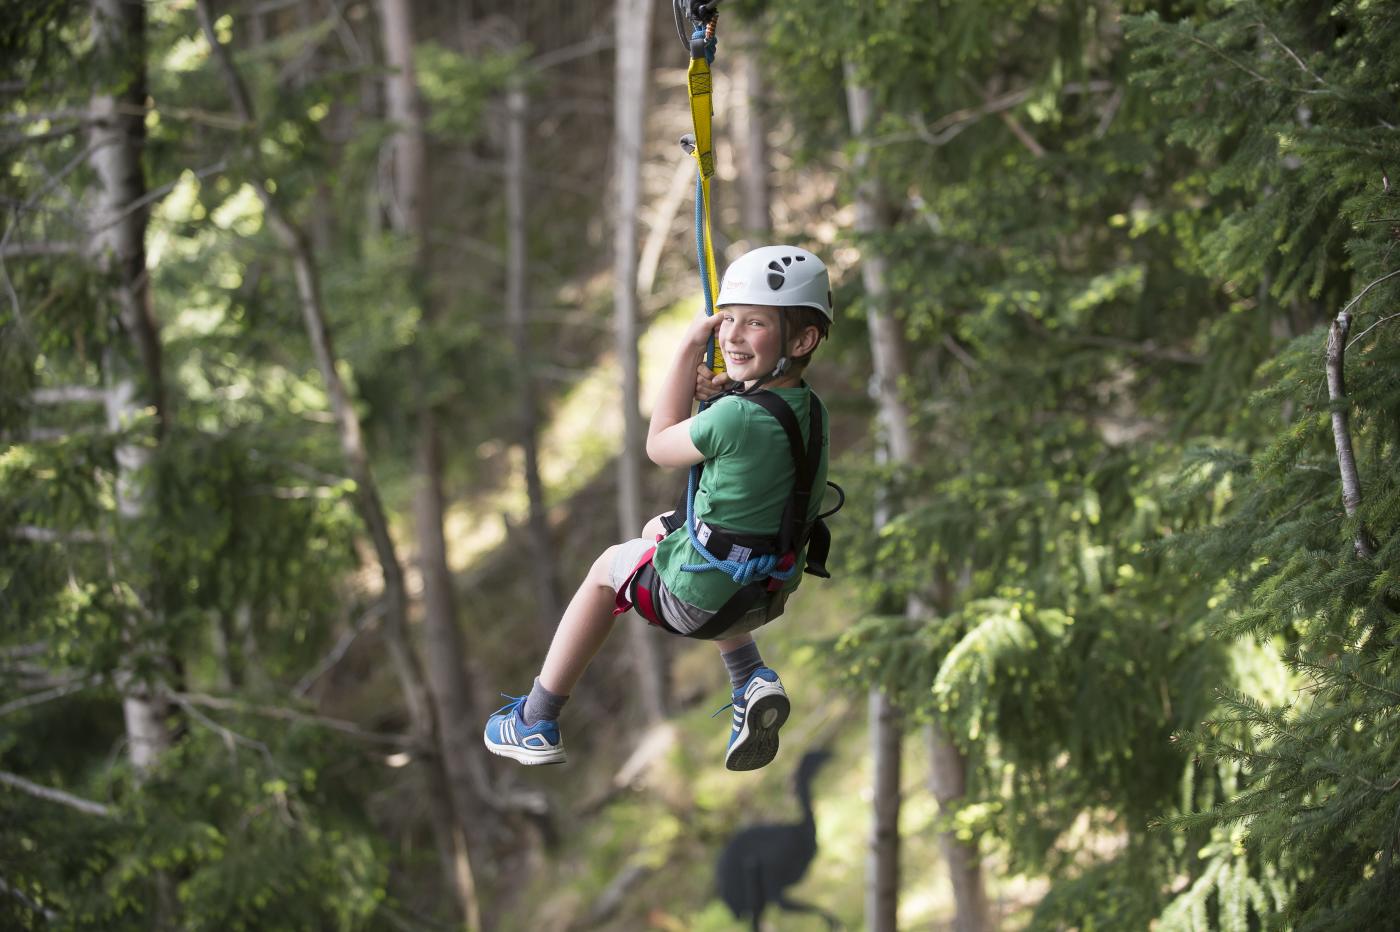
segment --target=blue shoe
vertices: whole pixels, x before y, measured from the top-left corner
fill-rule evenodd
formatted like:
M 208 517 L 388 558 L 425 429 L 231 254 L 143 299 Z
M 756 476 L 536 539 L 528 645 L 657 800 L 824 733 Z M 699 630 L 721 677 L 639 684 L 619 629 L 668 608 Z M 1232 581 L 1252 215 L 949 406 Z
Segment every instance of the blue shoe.
M 489 717 L 484 732 L 485 745 L 491 753 L 513 759 L 523 764 L 532 765 L 563 763 L 566 757 L 557 723 L 551 720 L 541 720 L 528 726 L 523 719 L 523 709 L 527 697 L 508 698 L 513 700 Z
M 733 724 L 725 759 L 726 768 L 733 771 L 747 771 L 761 768 L 773 760 L 779 747 L 778 731 L 790 715 L 790 702 L 776 672 L 768 667 L 761 667 L 750 675 L 743 686 L 734 690 L 732 700 Z

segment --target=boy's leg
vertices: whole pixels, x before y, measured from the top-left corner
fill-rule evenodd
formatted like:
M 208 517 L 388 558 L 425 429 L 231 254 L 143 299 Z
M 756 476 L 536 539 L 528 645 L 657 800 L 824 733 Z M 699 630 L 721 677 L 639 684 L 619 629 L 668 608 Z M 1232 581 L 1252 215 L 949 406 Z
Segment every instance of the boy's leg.
M 725 664 L 733 688 L 742 687 L 753 673 L 764 665 L 756 643 L 751 635 L 745 634 L 731 639 L 719 640 L 715 642 L 721 654 L 721 658 Z
M 559 624 L 540 675 L 535 681 L 529 696 L 514 700 L 488 718 L 484 735 L 485 744 L 490 752 L 528 764 L 562 763 L 566 759 L 561 737 L 555 719 L 574 686 L 611 631 L 615 596 L 610 572 L 619 549 L 615 546 L 609 548 L 597 559 L 572 599 Z
M 567 698 L 613 628 L 616 593 L 611 583 L 611 569 L 618 550 L 615 545 L 603 552 L 595 562 L 568 605 L 554 635 L 539 677 L 542 686 L 551 693 Z
M 776 755 L 779 746 L 778 731 L 790 715 L 790 703 L 777 673 L 763 663 L 756 644 L 750 634 L 744 634 L 733 638 L 715 641 L 733 681 L 732 704 L 733 708 L 732 725 L 725 761 L 727 769 L 739 771 L 758 769 L 770 763 Z
M 545 688 L 536 676 L 521 712 L 521 716 L 526 725 L 532 725 L 541 720 L 557 720 L 569 695 L 559 695 Z

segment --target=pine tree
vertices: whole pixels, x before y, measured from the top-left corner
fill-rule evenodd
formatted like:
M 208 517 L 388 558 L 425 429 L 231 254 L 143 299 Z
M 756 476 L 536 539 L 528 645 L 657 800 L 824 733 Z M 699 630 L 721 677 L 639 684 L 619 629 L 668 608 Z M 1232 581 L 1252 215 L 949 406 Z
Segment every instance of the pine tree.
M 1389 180 L 1400 151 L 1390 119 L 1400 74 L 1392 49 L 1400 38 L 1400 16 L 1385 4 L 1245 3 L 1170 23 L 1148 16 L 1133 22 L 1133 38 L 1142 50 L 1143 75 L 1172 121 L 1172 135 L 1200 154 L 1211 190 L 1239 205 L 1211 225 L 1201 266 L 1258 298 L 1258 312 L 1289 322 L 1297 336 L 1261 369 L 1252 432 L 1256 445 L 1205 454 L 1191 474 L 1193 490 L 1225 487 L 1222 520 L 1182 540 L 1182 556 L 1228 592 L 1213 615 L 1214 626 L 1223 636 L 1268 638 L 1284 647 L 1296 690 L 1281 698 L 1250 690 L 1225 695 L 1221 712 L 1188 737 L 1221 767 L 1238 771 L 1238 790 L 1224 799 L 1196 801 L 1176 825 L 1208 824 L 1235 844 L 1217 848 L 1216 865 L 1248 859 L 1279 880 L 1287 896 L 1262 897 L 1251 885 L 1246 907 L 1266 922 L 1276 913 L 1293 928 L 1366 928 L 1387 925 L 1400 886 L 1393 815 L 1397 800 L 1396 633 L 1397 410 L 1396 333 L 1386 299 L 1397 295 L 1395 196 Z M 1198 917 L 1244 915 L 1241 875 L 1222 867 L 1216 884 L 1186 894 Z M 1338 472 L 1347 446 L 1354 449 L 1356 487 L 1345 496 Z
M 274 666 L 311 667 L 335 618 L 323 595 L 355 561 L 343 543 L 347 517 L 343 484 L 307 482 L 332 470 L 286 401 L 314 388 L 273 361 L 240 362 L 231 350 L 249 341 L 229 302 L 243 269 L 203 217 L 245 225 L 249 206 L 237 188 L 212 180 L 220 168 L 184 161 L 178 123 L 212 112 L 173 104 L 179 76 L 150 64 L 170 62 L 192 23 L 177 11 L 151 8 L 135 58 L 118 67 L 84 3 L 28 6 L 20 23 L 6 23 L 3 85 L 13 161 L 4 184 L 6 301 L 0 312 L 0 502 L 0 666 L 0 784 L 0 925 L 28 928 L 294 928 L 361 924 L 378 909 L 386 884 L 385 862 L 351 788 L 360 778 L 327 768 L 360 752 L 310 712 L 266 704 L 254 685 Z M 141 128 L 140 161 L 122 182 L 146 185 L 146 192 L 118 210 L 97 191 L 106 182 L 85 170 L 89 125 Z M 116 710 L 135 684 L 174 715 L 153 720 L 170 735 L 158 754 L 120 764 L 125 729 Z M 111 262 L 132 256 L 109 247 L 88 258 L 78 245 L 134 220 L 144 228 L 135 276 Z M 105 386 L 145 379 L 131 398 L 157 398 L 153 408 L 108 427 L 101 413 Z M 250 619 L 240 638 L 224 638 L 222 655 L 206 649 L 212 631 L 231 634 L 235 616 Z M 138 481 L 143 507 L 126 510 L 115 488 Z M 143 311 L 154 320 L 142 355 L 131 350 Z M 243 697 L 209 696 L 204 689 L 216 682 L 249 690 Z M 170 111 L 150 107 L 132 68 L 146 71 L 151 95 Z M 142 295 L 131 306 L 112 298 L 119 281 Z
M 1058 881 L 1035 921 L 1129 927 L 1147 923 L 1167 902 L 1166 876 L 1197 877 L 1208 830 L 1197 826 L 1185 842 L 1148 826 L 1178 801 L 1183 774 L 1215 793 L 1224 777 L 1180 760 L 1169 737 L 1209 715 L 1217 688 L 1278 670 L 1270 652 L 1214 640 L 1207 625 L 1214 584 L 1182 580 L 1157 545 L 1163 535 L 1213 520 L 1211 502 L 1174 493 L 1185 438 L 1229 429 L 1254 369 L 1272 349 L 1270 328 L 1235 312 L 1239 300 L 1198 262 L 1207 225 L 1193 152 L 1170 141 L 1119 27 L 1120 5 L 886 4 L 857 12 L 811 3 L 773 8 L 769 51 L 800 77 L 786 105 L 819 160 L 839 113 L 829 106 L 840 54 L 869 62 L 880 111 L 873 164 L 888 189 L 905 193 L 887 237 L 856 236 L 854 246 L 894 258 L 889 276 L 913 356 L 906 391 L 927 454 L 901 494 L 906 507 L 876 540 L 857 544 L 855 573 L 873 578 L 871 605 L 894 593 L 941 585 L 958 593 L 944 616 L 921 622 L 874 616 L 847 632 L 838 655 L 852 678 L 897 691 L 911 709 L 948 727 L 971 762 L 967 803 L 946 817 L 962 833 L 1006 845 L 1012 872 L 1044 873 Z M 1076 846 L 1101 833 L 1123 839 L 1115 857 L 1096 858 Z M 865 298 L 848 285 L 844 296 L 858 309 Z

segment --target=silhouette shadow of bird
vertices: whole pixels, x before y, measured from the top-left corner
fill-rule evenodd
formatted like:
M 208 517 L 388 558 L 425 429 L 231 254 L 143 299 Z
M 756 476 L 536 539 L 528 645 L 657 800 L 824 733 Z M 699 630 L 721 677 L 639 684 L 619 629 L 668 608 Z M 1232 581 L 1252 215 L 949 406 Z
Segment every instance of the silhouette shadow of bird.
M 753 932 L 759 932 L 763 913 L 769 905 L 791 912 L 818 914 L 825 920 L 829 929 L 842 928 L 836 916 L 819 907 L 791 899 L 785 891 L 802 879 L 817 854 L 816 828 L 811 796 L 811 784 L 817 772 L 832 756 L 827 750 L 818 750 L 804 754 L 793 781 L 803 816 L 799 822 L 787 824 L 756 824 L 740 830 L 726 844 L 717 862 L 716 877 L 719 895 L 738 919 L 751 918 Z

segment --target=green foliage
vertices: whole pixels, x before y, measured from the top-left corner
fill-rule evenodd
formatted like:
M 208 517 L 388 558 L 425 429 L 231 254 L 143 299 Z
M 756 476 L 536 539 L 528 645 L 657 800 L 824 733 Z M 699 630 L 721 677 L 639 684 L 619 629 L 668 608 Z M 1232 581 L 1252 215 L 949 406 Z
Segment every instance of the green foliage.
M 272 702 L 321 658 L 359 597 L 343 580 L 356 568 L 351 484 L 340 477 L 338 445 L 321 418 L 327 400 L 299 344 L 300 320 L 277 307 L 287 272 L 272 273 L 259 204 L 229 158 L 237 128 L 192 132 L 191 123 L 228 108 L 189 9 L 153 8 L 147 38 L 156 109 L 148 117 L 142 168 L 153 190 L 145 238 L 153 312 L 162 328 L 161 417 L 151 408 L 111 430 L 99 393 L 75 402 L 41 402 L 39 389 L 108 390 L 136 366 L 132 337 L 118 320 L 111 280 L 80 255 L 6 257 L 0 319 L 0 638 L 1 770 L 106 806 L 106 816 L 80 812 L 7 785 L 0 792 L 0 861 L 4 862 L 0 926 L 144 930 L 162 922 L 203 929 L 368 928 L 378 922 L 387 893 L 389 860 L 359 801 L 374 788 L 361 750 L 327 738 L 324 729 L 251 716 L 224 724 L 192 704 L 174 706 L 164 722 L 174 741 L 148 775 L 126 766 L 122 697 L 135 691 L 238 690 Z M 0 183 L 7 204 L 6 245 L 85 243 L 92 179 L 84 161 L 85 128 L 60 116 L 86 107 L 95 75 L 114 73 L 88 47 L 87 7 L 52 3 L 35 9 L 19 62 L 6 58 L 6 76 L 34 87 L 21 98 L 6 95 L 5 112 L 24 133 L 6 141 L 15 157 Z M 329 151 L 316 126 L 327 102 L 347 86 L 344 73 L 278 94 L 272 66 L 284 49 L 246 63 L 268 118 L 265 154 L 284 193 L 294 196 L 323 184 Z M 137 397 L 154 397 L 154 385 L 142 378 Z
M 1394 95 L 1395 15 L 1374 4 L 1232 3 L 1200 9 L 1168 4 L 998 5 L 885 3 L 858 12 L 804 3 L 766 12 L 770 52 L 794 78 L 789 105 L 815 158 L 840 163 L 831 141 L 846 136 L 842 67 L 874 92 L 880 117 L 865 145 L 889 202 L 890 230 L 853 244 L 885 255 L 915 374 L 906 389 L 927 455 L 903 475 L 869 474 L 892 515 L 878 537 L 854 544 L 875 613 L 839 642 L 835 662 L 846 676 L 893 691 L 909 709 L 938 718 L 964 748 L 974 775 L 965 807 L 994 814 L 980 824 L 989 847 L 1009 846 L 1012 866 L 1060 877 L 1037 922 L 1140 926 L 1179 894 L 1162 919 L 1174 927 L 1280 925 L 1284 905 L 1303 918 L 1316 898 L 1365 918 L 1367 891 L 1387 889 L 1383 804 L 1365 829 L 1327 820 L 1328 846 L 1283 825 L 1318 818 L 1329 772 L 1303 766 L 1338 741 L 1346 722 L 1315 726 L 1321 743 L 1276 762 L 1265 719 L 1235 718 L 1208 748 L 1196 723 L 1229 715 L 1231 683 L 1273 704 L 1287 701 L 1278 647 L 1314 644 L 1331 670 L 1340 651 L 1364 646 L 1369 663 L 1385 663 L 1392 634 L 1395 416 L 1394 342 L 1374 311 L 1392 293 L 1393 203 L 1386 174 L 1396 161 L 1385 105 Z M 1342 515 L 1321 355 L 1324 322 L 1370 282 L 1356 327 L 1379 324 L 1350 350 L 1347 389 L 1365 491 L 1357 520 Z M 1129 856 L 1073 869 L 1076 816 L 1125 836 Z M 888 615 L 905 592 L 933 594 L 935 617 L 916 621 Z M 1224 771 L 1183 765 L 1167 738 L 1180 730 L 1189 749 L 1222 755 Z M 1215 806 L 1250 822 L 1243 834 L 1188 815 Z M 1362 526 L 1381 544 L 1375 561 L 1357 562 L 1351 543 Z M 1146 828 L 1153 817 L 1174 812 L 1184 839 Z M 1183 772 L 1202 786 L 1180 811 L 1175 788 Z M 1254 809 L 1250 787 L 1261 767 L 1296 782 L 1265 781 Z M 1328 700 L 1351 715 L 1357 703 L 1341 684 Z M 1385 787 L 1381 768 L 1360 764 L 1352 770 Z M 1347 872 L 1361 887 L 1318 878 Z M 1301 843 L 1311 863 L 1284 855 Z
M 1198 573 L 1227 582 L 1231 591 L 1214 622 L 1226 634 L 1267 636 L 1286 647 L 1287 660 L 1307 684 L 1294 701 L 1254 694 L 1227 694 L 1217 717 L 1187 735 L 1190 745 L 1240 770 L 1240 791 L 1206 806 L 1197 823 L 1233 826 L 1233 843 L 1270 871 L 1285 871 L 1293 890 L 1282 913 L 1290 928 L 1330 928 L 1381 925 L 1400 881 L 1392 867 L 1396 745 L 1394 639 L 1397 607 L 1393 579 L 1397 529 L 1395 334 L 1376 318 L 1376 298 L 1397 293 L 1385 280 L 1394 270 L 1392 229 L 1374 221 L 1394 208 L 1385 172 L 1400 153 L 1382 116 L 1400 81 L 1390 49 L 1400 36 L 1394 11 L 1366 3 L 1340 4 L 1326 10 L 1299 3 L 1233 4 L 1210 18 L 1167 24 L 1149 16 L 1132 23 L 1148 80 L 1172 119 L 1172 132 L 1214 165 L 1213 188 L 1240 196 L 1242 209 L 1210 235 L 1211 272 L 1265 288 L 1281 302 L 1315 302 L 1328 318 L 1346 306 L 1359 320 L 1346 356 L 1349 425 L 1364 492 L 1356 518 L 1343 515 L 1322 353 L 1327 334 L 1318 327 L 1283 348 L 1264 373 L 1254 407 L 1284 412 L 1261 426 L 1262 445 L 1252 456 L 1203 459 L 1195 475 L 1229 475 L 1233 501 L 1223 520 L 1178 542 Z M 1210 888 L 1204 877 L 1178 912 L 1202 915 Z M 1216 903 L 1222 911 L 1245 895 L 1220 874 Z M 1355 541 L 1363 533 L 1380 544 L 1374 558 L 1358 557 Z M 1257 887 L 1248 885 L 1251 907 L 1262 914 L 1266 903 Z
M 485 105 L 493 94 L 503 89 L 512 76 L 518 74 L 529 55 L 528 47 L 518 46 L 504 50 L 469 55 L 460 53 L 432 41 L 416 46 L 414 60 L 419 87 L 431 110 L 427 125 L 432 133 L 457 143 L 470 142 L 481 134 Z
M 147 929 L 163 895 L 179 903 L 185 928 L 198 929 L 365 929 L 385 896 L 386 868 L 354 798 L 366 789 L 328 771 L 348 750 L 313 729 L 289 734 L 280 726 L 221 735 L 199 728 L 163 757 L 159 769 L 138 783 L 128 775 L 110 781 L 95 774 L 85 781 L 89 794 L 111 800 L 107 817 L 79 814 L 5 790 L 0 848 L 7 866 L 5 879 L 53 915 L 44 927 L 59 929 Z
M 840 556 L 867 609 L 829 644 L 829 671 L 852 687 L 889 691 L 915 720 L 938 722 L 968 761 L 966 797 L 930 818 L 1015 871 L 1051 881 L 1031 927 L 1164 929 L 1382 928 L 1399 892 L 1394 814 L 1399 803 L 1400 328 L 1394 102 L 1400 89 L 1400 23 L 1391 3 L 1080 1 L 735 3 L 765 37 L 769 111 L 802 171 L 879 182 L 889 229 L 863 237 L 841 228 L 845 215 L 804 210 L 782 234 L 820 240 L 836 217 L 837 357 L 861 360 L 867 300 L 858 281 L 856 255 L 883 254 L 911 361 L 904 389 L 922 454 L 907 468 L 876 463 L 864 441 L 841 467 L 853 502 L 841 521 Z M 0 770 L 101 803 L 105 818 L 0 787 L 0 925 L 148 929 L 159 911 L 190 928 L 370 928 L 428 871 L 407 858 L 415 816 L 370 825 L 363 802 L 386 788 L 363 750 L 330 740 L 322 729 L 254 713 L 282 699 L 374 598 L 360 576 L 352 495 L 301 319 L 296 283 L 251 183 L 270 179 L 279 200 L 307 228 L 346 379 L 366 425 L 391 512 L 405 515 L 416 427 L 404 412 L 431 405 L 451 425 L 449 484 L 487 488 L 516 429 L 511 388 L 525 369 L 506 342 L 492 99 L 515 81 L 582 88 L 599 76 L 525 74 L 528 45 L 469 55 L 432 42 L 414 60 L 427 106 L 435 169 L 428 249 L 386 232 L 382 153 L 392 130 L 365 89 L 379 79 L 357 11 L 298 21 L 239 9 L 220 19 L 258 110 L 257 126 L 231 118 L 228 91 L 188 4 L 150 6 L 145 39 L 150 105 L 141 165 L 151 195 L 144 221 L 152 310 L 160 324 L 165 406 L 108 431 L 100 402 L 41 404 L 38 388 L 109 386 L 139 368 L 110 279 L 78 255 L 55 260 L 21 248 L 79 243 L 94 184 L 81 112 L 116 70 L 92 51 L 88 6 L 63 0 L 24 4 L 0 25 L 6 242 L 0 281 Z M 597 144 L 596 114 L 567 94 L 540 94 L 531 106 L 532 302 L 544 311 L 535 333 L 555 373 L 601 355 L 606 294 L 585 284 L 597 272 L 608 146 Z M 729 828 L 731 799 L 705 784 L 672 811 L 651 801 L 621 803 L 596 857 L 575 880 L 574 899 L 604 888 L 620 870 L 692 864 Z M 227 692 L 231 706 L 175 702 L 168 721 L 176 741 L 148 777 L 128 771 L 118 692 L 163 683 L 172 693 Z M 1324 374 L 1326 327 L 1344 306 L 1353 318 L 1345 399 L 1332 404 Z M 1346 412 L 1362 481 L 1357 514 L 1341 507 L 1332 414 Z M 869 139 L 851 140 L 846 81 L 861 81 L 878 104 Z M 396 717 L 377 676 L 335 698 Z M 140 492 L 141 515 L 120 515 L 120 491 Z M 835 409 L 865 420 L 863 400 L 828 399 Z M 860 146 L 869 155 L 869 178 L 848 169 Z M 138 470 L 122 466 L 122 449 L 149 454 Z M 688 873 L 683 895 L 701 901 L 701 883 Z M 712 907 L 697 922 L 711 928 L 728 920 Z

